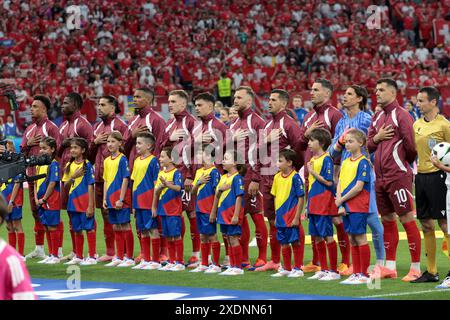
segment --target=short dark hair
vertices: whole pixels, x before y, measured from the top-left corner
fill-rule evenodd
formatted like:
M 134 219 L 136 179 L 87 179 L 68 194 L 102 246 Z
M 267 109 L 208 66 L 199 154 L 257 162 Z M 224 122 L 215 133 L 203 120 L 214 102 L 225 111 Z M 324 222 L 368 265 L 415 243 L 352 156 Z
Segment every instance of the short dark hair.
M 272 95 L 274 93 L 278 94 L 282 101 L 289 103 L 290 98 L 289 94 L 286 90 L 280 89 L 275 89 L 271 91 Z
M 105 99 L 111 104 L 115 107 L 115 113 L 118 114 L 121 112 L 118 101 L 114 96 L 110 95 L 104 95 L 99 98 L 101 99 Z
M 150 95 L 151 95 L 151 103 L 153 103 L 155 95 L 154 91 L 151 89 L 147 87 L 141 87 L 135 90 L 137 91 L 141 91 L 146 93 Z
M 291 161 L 293 166 L 294 166 L 295 162 L 296 164 L 297 159 L 297 155 L 295 151 L 291 149 L 284 149 L 280 151 L 279 156 L 284 158 L 288 161 Z
M 67 96 L 74 104 L 77 108 L 77 109 L 81 109 L 83 105 L 83 101 L 82 97 L 79 93 L 73 92 L 71 92 L 67 94 Z
M 330 145 L 332 141 L 331 133 L 327 130 L 322 128 L 313 129 L 310 135 L 310 139 L 318 140 L 323 150 L 326 151 Z
M 329 80 L 323 78 L 319 78 L 315 80 L 314 83 L 319 83 L 324 87 L 328 89 L 333 93 L 334 88 L 332 84 Z
M 255 94 L 252 88 L 248 86 L 242 86 L 238 87 L 235 91 L 246 91 L 247 94 L 251 96 L 252 100 L 254 100 Z
M 362 86 L 356 85 L 352 85 L 348 87 L 351 88 L 352 88 L 355 92 L 358 97 L 362 97 L 362 101 L 359 104 L 360 111 L 361 110 L 365 110 L 367 104 L 368 98 L 368 92 L 366 88 Z
M 380 84 L 384 83 L 391 87 L 393 87 L 397 92 L 398 88 L 397 84 L 395 80 L 391 78 L 382 78 L 377 81 L 377 85 Z
M 48 112 L 49 108 L 50 110 L 51 105 L 51 101 L 49 97 L 45 95 L 35 95 L 33 98 L 33 100 L 37 100 L 42 102 L 45 106 Z
M 172 161 L 173 162 L 175 161 L 172 158 L 172 154 L 173 148 L 171 147 L 164 147 L 161 151 L 161 153 L 164 152 L 167 154 Z
M 209 101 L 210 102 L 214 104 L 216 100 L 215 101 L 215 97 L 212 94 L 208 92 L 204 92 L 197 95 L 194 99 L 194 101 L 201 100 Z
M 154 145 L 156 140 L 155 139 L 155 138 L 151 133 L 147 132 L 141 132 L 143 133 L 139 133 L 136 137 L 137 138 L 142 138 L 147 140 L 151 142 L 150 143 Z
M 171 95 L 175 95 L 180 97 L 186 101 L 187 103 L 189 100 L 189 96 L 187 92 L 183 90 L 174 90 L 169 93 L 169 97 Z
M 429 101 L 436 100 L 436 104 L 437 106 L 440 98 L 440 94 L 439 90 L 435 87 L 431 86 L 428 86 L 420 88 L 419 93 L 426 93 Z

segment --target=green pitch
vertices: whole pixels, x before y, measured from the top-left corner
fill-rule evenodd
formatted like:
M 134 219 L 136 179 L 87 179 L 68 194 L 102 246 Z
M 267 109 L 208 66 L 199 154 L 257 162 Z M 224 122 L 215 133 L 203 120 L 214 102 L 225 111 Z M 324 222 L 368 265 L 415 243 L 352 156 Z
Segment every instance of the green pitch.
M 213 275 L 194 274 L 187 271 L 174 273 L 112 268 L 105 267 L 101 264 L 81 268 L 81 281 L 117 282 L 126 283 L 165 285 L 242 290 L 320 295 L 358 297 L 378 297 L 384 299 L 416 299 L 445 300 L 450 299 L 450 290 L 445 291 L 433 289 L 438 284 L 413 284 L 401 282 L 401 278 L 408 273 L 410 261 L 407 241 L 400 241 L 398 249 L 397 263 L 398 279 L 387 279 L 381 281 L 379 288 L 369 289 L 366 285 L 350 286 L 340 285 L 338 281 L 324 282 L 305 279 L 308 274 L 303 278 L 270 278 L 272 272 L 262 273 L 246 272 L 244 276 L 224 277 Z M 31 260 L 26 262 L 29 272 L 33 278 L 65 279 L 69 276 L 66 272 L 67 266 L 63 265 L 42 265 L 35 263 L 39 260 Z M 27 196 L 25 201 L 23 225 L 26 238 L 25 243 L 25 255 L 34 249 L 33 222 Z M 438 252 L 437 256 L 438 270 L 442 280 L 450 268 L 450 261 L 444 255 L 441 250 L 442 239 L 437 239 Z M 100 256 L 105 252 L 102 232 L 103 228 L 101 213 L 97 210 L 96 216 L 98 225 L 97 244 L 97 250 Z M 189 237 L 189 231 L 185 234 L 185 260 L 189 259 L 191 252 L 191 241 Z M 64 254 L 68 254 L 71 250 L 70 234 L 66 231 L 64 235 Z M 305 245 L 305 263 L 311 260 L 311 245 Z M 250 247 L 250 255 L 253 263 L 257 255 L 257 247 Z M 0 230 L 0 238 L 7 239 L 6 226 L 2 226 Z M 67 230 L 68 222 L 68 214 L 63 210 L 61 215 Z M 135 244 L 135 254 L 139 253 L 139 244 L 136 237 Z M 423 252 L 422 257 L 422 271 L 426 266 L 426 260 Z M 372 246 L 371 261 L 375 263 L 375 252 Z M 307 222 L 303 220 L 303 226 L 307 231 Z M 85 241 L 85 253 L 87 253 L 87 241 Z M 222 245 L 221 256 L 225 253 Z M 400 225 L 399 230 L 404 231 Z M 270 258 L 270 247 L 268 253 Z

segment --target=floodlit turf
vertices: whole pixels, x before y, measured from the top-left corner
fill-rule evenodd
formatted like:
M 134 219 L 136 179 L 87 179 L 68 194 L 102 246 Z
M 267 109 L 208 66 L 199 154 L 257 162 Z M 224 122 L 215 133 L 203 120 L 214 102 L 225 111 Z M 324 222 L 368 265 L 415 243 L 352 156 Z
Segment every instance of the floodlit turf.
M 350 286 L 340 285 L 338 281 L 328 282 L 322 282 L 315 280 L 307 280 L 306 277 L 294 279 L 286 278 L 271 278 L 269 273 L 262 273 L 246 272 L 244 276 L 228 277 L 223 277 L 216 275 L 194 274 L 187 271 L 174 273 L 165 272 L 110 268 L 100 265 L 81 267 L 81 281 L 93 281 L 164 285 L 258 291 L 294 293 L 302 294 L 357 297 L 379 296 L 379 298 L 394 299 L 428 299 L 433 300 L 450 299 L 450 291 L 438 291 L 434 289 L 437 284 L 415 284 L 405 283 L 400 280 L 408 271 L 410 262 L 407 241 L 401 241 L 398 248 L 397 269 L 400 279 L 390 280 L 392 279 L 382 280 L 379 289 L 370 289 L 365 286 Z M 28 270 L 33 278 L 66 279 L 70 275 L 66 273 L 67 265 L 38 265 L 36 260 L 27 261 Z M 25 255 L 34 248 L 33 221 L 27 197 L 25 203 L 23 224 L 26 237 L 25 248 Z M 450 262 L 440 250 L 442 239 L 437 239 L 438 252 L 437 259 L 439 272 L 442 279 L 450 268 Z M 97 242 L 98 254 L 104 254 L 104 248 L 102 218 L 98 209 L 96 215 L 98 227 Z M 189 258 L 191 251 L 191 243 L 189 231 L 188 225 L 185 237 L 185 260 Z M 64 254 L 70 253 L 71 248 L 70 234 L 66 231 L 64 235 Z M 311 245 L 305 245 L 305 263 L 309 262 L 311 255 Z M 251 247 L 250 254 L 253 262 L 257 255 L 257 247 Z M 67 212 L 62 211 L 62 216 L 67 231 L 68 221 Z M 0 238 L 7 239 L 6 229 L 4 225 L 0 231 Z M 136 237 L 135 244 L 135 255 L 139 250 L 139 244 Z M 422 257 L 422 270 L 426 265 L 426 260 L 423 252 Z M 372 262 L 375 263 L 375 253 L 372 246 L 371 256 Z M 303 225 L 307 231 L 307 222 L 303 220 Z M 221 255 L 224 256 L 224 247 L 222 246 Z M 85 241 L 85 252 L 87 252 L 87 241 Z M 403 231 L 401 225 L 398 230 Z M 270 247 L 268 251 L 270 257 Z

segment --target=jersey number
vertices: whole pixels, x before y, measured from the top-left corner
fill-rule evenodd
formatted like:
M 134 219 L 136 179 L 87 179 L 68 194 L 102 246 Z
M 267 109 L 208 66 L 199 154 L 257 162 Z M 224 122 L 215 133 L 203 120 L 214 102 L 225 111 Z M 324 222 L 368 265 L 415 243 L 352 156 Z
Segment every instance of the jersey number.
M 400 189 L 394 192 L 394 193 L 397 197 L 399 203 L 402 203 L 407 202 L 407 197 L 406 190 L 404 189 Z

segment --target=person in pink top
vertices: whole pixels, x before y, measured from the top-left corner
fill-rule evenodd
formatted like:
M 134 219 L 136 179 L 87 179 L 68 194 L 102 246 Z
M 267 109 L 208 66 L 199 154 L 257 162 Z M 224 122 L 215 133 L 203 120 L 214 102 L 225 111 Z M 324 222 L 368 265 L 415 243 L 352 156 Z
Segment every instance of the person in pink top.
M 103 161 L 111 155 L 107 147 L 107 138 L 112 131 L 119 131 L 123 136 L 125 141 L 129 138 L 130 132 L 126 123 L 121 118 L 117 116 L 120 112 L 119 104 L 116 98 L 110 95 L 105 95 L 99 98 L 97 108 L 99 117 L 101 121 L 95 124 L 93 130 L 93 139 L 90 144 L 89 151 L 90 154 L 89 159 L 91 163 L 95 163 L 95 169 L 94 173 L 95 183 L 96 207 L 101 210 L 104 223 L 103 229 L 106 248 L 106 253 L 97 260 L 100 262 L 108 262 L 112 260 L 115 254 L 114 241 L 114 232 L 112 224 L 109 221 L 109 211 L 103 208 L 103 193 L 104 189 L 103 170 Z
M 59 165 L 60 163 L 61 177 L 63 174 L 64 168 L 71 158 L 70 153 L 70 139 L 74 137 L 79 137 L 83 138 L 90 143 L 93 138 L 93 131 L 92 126 L 86 118 L 82 116 L 80 111 L 83 106 L 83 100 L 80 94 L 71 91 L 63 100 L 61 108 L 65 120 L 61 125 L 59 129 L 61 136 L 62 143 L 58 146 L 59 148 L 57 153 L 60 158 Z M 70 232 L 72 243 L 72 252 L 61 260 L 70 260 L 74 257 L 75 247 L 75 234 L 72 229 L 71 219 L 70 221 Z M 66 209 L 68 198 L 65 188 L 61 188 L 61 209 Z M 63 236 L 63 229 L 60 229 L 60 241 L 62 246 Z
M 23 138 L 20 146 L 20 150 L 26 157 L 38 155 L 40 151 L 39 144 L 41 139 L 49 136 L 55 138 L 58 148 L 61 144 L 61 136 L 58 128 L 53 122 L 49 120 L 47 114 L 51 106 L 51 101 L 46 95 L 35 95 L 30 109 L 32 120 L 32 124 L 28 126 L 23 135 Z M 45 258 L 44 247 L 45 228 L 40 221 L 38 211 L 34 199 L 34 184 L 30 183 L 28 188 L 29 192 L 30 205 L 35 222 L 35 228 L 34 226 L 36 249 L 26 256 L 26 258 Z M 27 169 L 27 173 L 30 177 L 36 174 L 36 167 L 31 167 Z M 62 225 L 57 228 L 61 231 Z
M 36 296 L 34 293 L 31 283 L 31 279 L 23 261 L 22 257 L 14 248 L 7 244 L 4 240 L 0 238 L 0 301 L 5 300 L 36 300 Z M 8 213 L 6 201 L 3 196 L 0 195 L 0 228 L 5 220 Z
M 413 173 L 410 165 L 416 159 L 417 153 L 414 139 L 413 120 L 408 111 L 399 105 L 396 98 L 398 89 L 395 80 L 388 78 L 383 78 L 377 81 L 376 92 L 377 103 L 382 109 L 374 114 L 368 133 L 368 151 L 375 154 L 374 166 L 376 177 L 375 188 L 377 205 L 382 218 L 384 230 L 384 239 L 386 251 L 386 267 L 378 266 L 374 269 L 372 277 L 391 278 L 397 278 L 396 261 L 396 252 L 399 240 L 399 236 L 396 219 L 397 215 L 407 234 L 411 259 L 411 269 L 403 281 L 409 281 L 420 275 L 421 236 L 414 217 L 414 200 L 412 194 Z

